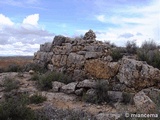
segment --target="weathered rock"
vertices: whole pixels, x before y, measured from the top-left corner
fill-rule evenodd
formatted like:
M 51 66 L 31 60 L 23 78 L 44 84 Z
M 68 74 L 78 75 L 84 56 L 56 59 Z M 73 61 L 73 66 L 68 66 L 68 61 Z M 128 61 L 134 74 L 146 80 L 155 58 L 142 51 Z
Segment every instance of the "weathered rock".
M 55 92 L 61 91 L 60 90 L 65 84 L 57 81 L 53 81 L 55 82 L 52 82 L 52 90 Z
M 111 101 L 118 102 L 122 102 L 123 99 L 122 92 L 118 91 L 108 91 L 108 96 Z
M 55 66 L 60 67 L 61 56 L 63 55 L 53 55 L 52 60 L 52 64 Z
M 99 52 L 86 52 L 85 57 L 86 59 L 97 58 L 101 56 L 102 54 Z
M 83 55 L 79 55 L 75 53 L 70 53 L 67 60 L 67 65 L 70 66 L 74 64 L 75 64 L 76 68 L 81 68 L 84 64 L 85 59 Z
M 43 52 L 50 52 L 52 47 L 52 43 L 46 42 L 48 43 L 41 44 L 40 47 L 40 51 Z
M 77 96 L 82 96 L 83 94 L 84 89 L 82 88 L 78 89 L 75 91 L 75 93 Z
M 104 57 L 104 60 L 110 62 L 114 59 L 109 55 L 106 57 Z
M 30 70 L 29 69 L 29 74 L 34 74 L 35 72 L 36 71 Z
M 135 95 L 133 99 L 134 99 L 134 102 L 137 108 L 140 112 L 145 113 L 145 114 L 154 112 L 156 107 L 155 103 L 142 91 L 141 91 L 136 94 Z
M 93 59 L 95 60 L 87 60 L 85 64 L 85 68 L 86 72 L 87 72 L 91 75 L 97 78 L 104 79 L 108 79 L 116 75 L 118 71 L 119 65 L 117 62 L 105 62 L 98 59 Z
M 160 89 L 157 89 L 153 87 L 149 88 L 147 88 L 142 90 L 154 103 L 159 104 L 159 101 L 160 97 L 159 99 L 160 95 Z
M 85 34 L 83 39 L 86 40 L 95 40 L 96 36 L 96 34 L 91 30 L 90 30 L 86 33 Z
M 74 82 L 70 83 L 66 85 L 64 85 L 61 89 L 62 92 L 69 94 L 71 94 L 75 92 L 75 87 L 76 89 L 77 82 Z
M 149 87 L 157 84 L 158 81 L 160 81 L 160 70 L 157 69 L 152 67 L 153 66 L 146 65 L 148 64 L 143 64 L 143 62 L 141 61 L 137 61 L 133 59 L 123 58 L 121 64 L 118 75 L 117 76 L 121 83 L 123 83 L 128 86 L 140 90 L 146 87 Z
M 63 44 L 61 43 L 64 43 L 66 39 L 66 37 L 59 35 L 61 36 L 55 36 L 52 44 L 60 46 Z
M 87 89 L 86 96 L 89 98 L 91 98 L 96 95 L 96 93 L 95 89 L 89 89 L 88 91 Z
M 85 72 L 81 70 L 77 69 L 73 71 L 73 74 L 72 79 L 75 81 L 79 81 L 83 80 L 85 76 Z
M 78 83 L 77 86 L 79 88 L 95 88 L 96 82 L 97 81 L 87 79 L 85 80 L 84 80 Z

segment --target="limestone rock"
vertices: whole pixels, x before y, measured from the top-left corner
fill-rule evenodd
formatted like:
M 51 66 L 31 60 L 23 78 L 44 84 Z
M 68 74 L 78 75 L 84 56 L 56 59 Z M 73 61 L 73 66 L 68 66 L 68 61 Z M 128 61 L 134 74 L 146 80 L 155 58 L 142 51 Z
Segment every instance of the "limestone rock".
M 146 87 L 149 87 L 157 84 L 158 81 L 160 81 L 160 70 L 159 70 L 155 68 L 153 68 L 153 67 L 143 63 L 142 61 L 137 61 L 133 59 L 129 59 L 124 57 L 122 60 L 120 68 L 117 76 L 121 83 L 123 83 L 128 86 L 131 87 L 135 88 L 136 89 L 141 90 Z
M 61 91 L 60 90 L 65 84 L 57 81 L 53 81 L 55 82 L 52 82 L 52 90 L 55 92 Z
M 95 40 L 96 36 L 96 35 L 92 30 L 88 30 L 90 31 L 86 32 L 83 39 L 86 40 Z
M 122 92 L 118 91 L 108 91 L 108 95 L 110 100 L 116 102 L 121 102 L 123 99 Z
M 86 52 L 85 57 L 86 59 L 97 58 L 101 56 L 101 53 L 99 52 Z
M 85 68 L 86 72 L 87 72 L 91 75 L 97 78 L 102 79 L 108 79 L 116 75 L 118 71 L 119 65 L 117 62 L 105 62 L 98 59 L 95 59 L 91 60 L 87 60 L 85 64 Z
M 83 93 L 84 89 L 82 88 L 78 89 L 75 91 L 75 93 L 78 97 L 79 96 L 83 95 Z
M 66 85 L 64 85 L 61 89 L 61 91 L 65 93 L 70 94 L 74 93 L 77 83 L 78 82 L 73 82 L 71 83 L 70 83 Z
M 134 102 L 138 110 L 139 110 L 143 113 L 147 114 L 148 113 L 154 112 L 154 111 L 156 107 L 155 103 L 142 91 L 141 91 L 136 94 L 135 95 L 133 99 L 134 99 Z
M 53 41 L 53 45 L 61 46 L 63 42 L 64 43 L 66 39 L 66 37 L 59 35 L 60 36 L 55 36 Z
M 46 42 L 48 43 L 41 44 L 40 47 L 40 51 L 43 52 L 50 52 L 52 47 L 52 43 Z
M 94 80 L 90 80 L 86 79 L 87 80 L 84 80 L 78 83 L 77 86 L 79 88 L 95 88 L 96 82 Z
M 34 74 L 35 72 L 36 71 L 30 70 L 29 69 L 29 74 Z

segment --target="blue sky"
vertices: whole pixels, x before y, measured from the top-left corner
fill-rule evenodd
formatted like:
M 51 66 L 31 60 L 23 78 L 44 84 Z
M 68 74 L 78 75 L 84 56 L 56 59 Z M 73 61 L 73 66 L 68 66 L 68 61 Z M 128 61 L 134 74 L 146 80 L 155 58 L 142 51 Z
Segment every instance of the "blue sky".
M 109 41 L 123 47 L 128 40 L 135 41 L 139 46 L 143 41 L 151 39 L 155 40 L 159 45 L 160 41 L 160 0 L 0 0 L 0 56 L 15 55 L 33 55 L 39 48 L 39 44 L 46 42 L 52 42 L 54 35 L 62 35 L 72 37 L 82 35 L 90 29 L 97 33 L 97 40 L 105 41 Z

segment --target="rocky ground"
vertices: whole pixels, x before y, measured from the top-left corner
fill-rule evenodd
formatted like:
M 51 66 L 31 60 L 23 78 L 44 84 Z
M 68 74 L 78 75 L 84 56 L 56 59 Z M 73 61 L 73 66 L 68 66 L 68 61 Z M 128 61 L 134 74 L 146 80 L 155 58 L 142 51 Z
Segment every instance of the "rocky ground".
M 42 95 L 47 97 L 47 101 L 38 105 L 34 104 L 28 106 L 35 110 L 42 109 L 47 109 L 46 111 L 46 113 L 48 109 L 51 109 L 53 113 L 50 113 L 50 117 L 53 117 L 53 119 L 57 118 L 58 119 L 62 119 L 59 117 L 63 116 L 65 120 L 65 118 L 69 115 L 65 114 L 67 113 L 67 111 L 73 112 L 77 112 L 83 115 L 81 117 L 86 116 L 84 117 L 100 120 L 111 119 L 111 118 L 115 119 L 120 118 L 121 115 L 125 113 L 125 111 L 131 112 L 135 112 L 136 108 L 135 105 L 126 105 L 119 103 L 111 104 L 113 105 L 108 104 L 98 105 L 84 102 L 79 99 L 79 97 L 73 94 L 66 94 L 63 92 L 53 92 L 53 90 L 47 91 L 41 91 L 37 90 L 35 83 L 35 81 L 32 81 L 31 78 L 32 75 L 27 72 L 23 73 L 17 73 L 14 72 L 10 73 L 1 73 L 0 76 L 0 82 L 2 85 L 3 79 L 7 76 L 8 76 L 12 77 L 20 82 L 20 86 L 18 90 L 21 93 L 29 93 L 29 95 L 32 95 L 38 93 Z M 3 92 L 3 87 L 1 87 L 0 94 L 0 98 L 2 101 L 4 90 Z M 82 114 L 87 114 L 85 115 Z

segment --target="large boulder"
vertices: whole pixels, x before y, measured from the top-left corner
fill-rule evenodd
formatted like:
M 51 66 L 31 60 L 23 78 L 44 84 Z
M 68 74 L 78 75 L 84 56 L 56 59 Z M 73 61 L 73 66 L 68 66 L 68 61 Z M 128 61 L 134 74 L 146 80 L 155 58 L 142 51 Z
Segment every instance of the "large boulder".
M 74 93 L 77 85 L 77 82 L 73 82 L 71 83 L 70 83 L 66 85 L 64 85 L 61 89 L 61 91 L 65 93 L 70 94 Z
M 156 108 L 156 104 L 142 91 L 141 91 L 136 94 L 135 95 L 133 99 L 134 99 L 135 106 L 136 106 L 138 110 L 142 113 L 146 113 L 145 114 L 154 112 Z
M 85 67 L 85 71 L 94 77 L 101 79 L 108 79 L 116 75 L 118 71 L 119 65 L 117 62 L 106 62 L 98 59 L 95 59 L 91 60 L 87 60 L 84 66 Z
M 44 44 L 41 44 L 40 47 L 40 51 L 45 52 L 50 52 L 52 47 L 52 43 L 48 42 Z
M 78 83 L 77 86 L 79 88 L 95 88 L 96 82 L 95 80 L 91 80 L 87 79 L 85 80 L 84 80 Z
M 160 70 L 156 69 L 158 68 L 153 68 L 153 67 L 148 65 L 148 64 L 143 63 L 142 61 L 138 61 L 133 59 L 131 59 L 124 57 L 121 62 L 121 67 L 120 65 L 119 71 L 117 77 L 120 81 L 122 83 L 123 83 L 129 87 L 130 87 L 140 90 L 144 88 L 149 87 L 156 85 L 157 85 L 158 82 L 160 82 Z
M 61 46 L 63 42 L 64 43 L 65 43 L 66 37 L 59 35 L 60 36 L 55 36 L 53 41 L 53 45 Z
M 52 90 L 55 92 L 61 91 L 60 90 L 65 84 L 57 81 L 53 81 L 55 82 L 52 82 Z

